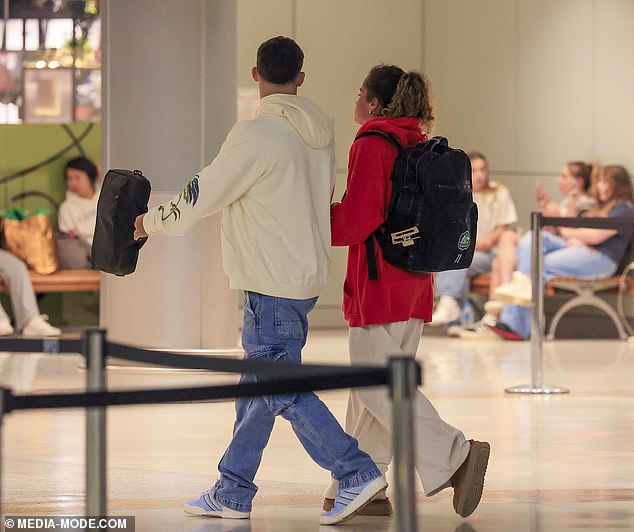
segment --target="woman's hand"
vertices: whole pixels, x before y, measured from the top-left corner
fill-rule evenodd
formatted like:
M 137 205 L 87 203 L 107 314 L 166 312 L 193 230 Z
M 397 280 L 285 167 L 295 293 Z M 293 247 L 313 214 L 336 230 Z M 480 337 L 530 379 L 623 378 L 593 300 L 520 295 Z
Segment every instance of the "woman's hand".
M 135 224 L 134 237 L 135 240 L 139 240 L 141 238 L 150 236 L 145 232 L 143 225 L 143 222 L 144 214 L 140 214 L 142 215 L 137 216 L 135 220 Z
M 544 210 L 550 201 L 548 193 L 542 188 L 540 181 L 536 181 L 536 200 L 539 206 L 540 210 Z
M 489 238 L 484 237 L 482 238 L 477 238 L 476 241 L 476 246 L 475 248 L 476 250 L 485 252 L 490 250 L 493 246 L 493 244 Z

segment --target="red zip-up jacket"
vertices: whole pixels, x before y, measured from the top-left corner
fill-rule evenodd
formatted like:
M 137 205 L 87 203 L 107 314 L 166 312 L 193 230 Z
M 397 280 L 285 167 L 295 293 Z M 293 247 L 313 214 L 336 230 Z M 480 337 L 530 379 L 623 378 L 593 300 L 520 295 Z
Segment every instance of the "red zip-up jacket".
M 386 212 L 391 192 L 390 176 L 397 153 L 397 148 L 379 136 L 362 137 L 353 143 L 349 155 L 347 189 L 342 202 L 331 205 L 331 222 L 332 246 L 349 246 L 346 276 L 344 286 L 343 313 L 350 327 L 361 327 L 373 324 L 384 324 L 403 321 L 413 318 L 430 321 L 433 307 L 433 278 L 431 274 L 413 274 L 395 267 L 384 261 L 379 246 L 375 245 L 378 274 L 378 280 L 369 280 L 366 256 L 365 241 L 386 219 Z M 378 117 L 365 122 L 356 135 L 368 130 L 382 130 L 393 134 L 405 148 L 427 139 L 420 129 L 418 120 L 414 118 L 392 118 Z

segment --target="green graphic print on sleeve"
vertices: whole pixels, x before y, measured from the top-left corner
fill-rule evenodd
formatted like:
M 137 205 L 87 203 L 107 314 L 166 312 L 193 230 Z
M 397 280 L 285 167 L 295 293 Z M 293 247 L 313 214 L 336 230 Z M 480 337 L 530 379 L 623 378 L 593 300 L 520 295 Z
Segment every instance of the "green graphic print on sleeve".
M 183 194 L 186 203 L 195 206 L 199 196 L 199 177 L 197 174 L 185 187 Z

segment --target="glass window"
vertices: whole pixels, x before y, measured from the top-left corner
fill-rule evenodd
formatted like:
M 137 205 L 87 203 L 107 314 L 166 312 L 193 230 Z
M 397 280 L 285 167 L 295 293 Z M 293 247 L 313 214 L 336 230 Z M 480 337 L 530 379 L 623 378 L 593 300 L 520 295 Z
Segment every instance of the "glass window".
M 5 21 L 6 43 L 6 49 L 14 51 L 23 50 L 23 29 L 22 20 L 16 19 L 9 19 Z
M 72 19 L 51 19 L 47 21 L 46 36 L 44 46 L 47 49 L 60 49 L 72 39 L 73 31 L 73 23 Z
M 78 121 L 100 122 L 101 96 L 101 28 L 97 1 L 73 2 L 66 0 L 56 0 L 50 3 L 37 0 L 10 3 L 8 13 L 2 7 L 6 3 L 0 0 L 0 123 L 39 122 L 55 122 L 62 123 Z

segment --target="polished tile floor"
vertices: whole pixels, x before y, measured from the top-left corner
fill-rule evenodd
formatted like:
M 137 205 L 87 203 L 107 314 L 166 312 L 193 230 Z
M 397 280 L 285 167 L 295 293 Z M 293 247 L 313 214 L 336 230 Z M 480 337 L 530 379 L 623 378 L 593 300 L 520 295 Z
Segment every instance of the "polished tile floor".
M 544 382 L 570 388 L 569 395 L 547 396 L 507 395 L 503 389 L 530 381 L 530 344 L 463 340 L 424 335 L 418 352 L 425 371 L 424 389 L 446 421 L 461 428 L 467 436 L 490 441 L 492 450 L 483 499 L 474 515 L 463 520 L 452 511 L 450 489 L 430 499 L 418 493 L 419 529 L 425 531 L 487 531 L 634 530 L 634 344 L 615 340 L 561 340 L 544 343 Z M 329 475 L 310 461 L 284 420 L 278 420 L 256 481 L 260 487 L 250 521 L 227 521 L 184 516 L 182 502 L 207 488 L 216 477 L 216 464 L 230 438 L 234 413 L 231 402 L 111 408 L 108 413 L 108 515 L 135 515 L 137 531 L 193 531 L 288 532 L 317 530 L 322 496 Z M 84 414 L 78 410 L 42 410 L 7 414 L 2 429 L 2 513 L 23 515 L 82 514 L 84 493 Z M 0 354 L 0 381 L 18 393 L 83 389 L 84 374 L 79 355 Z M 111 389 L 192 385 L 234 381 L 232 376 L 115 365 L 109 368 L 108 381 Z M 312 331 L 305 353 L 305 361 L 343 363 L 346 359 L 346 331 Z M 340 527 L 352 531 L 391 531 L 391 518 L 357 517 Z M 320 394 L 339 419 L 344 419 L 346 390 Z

